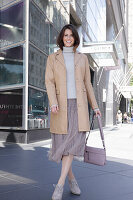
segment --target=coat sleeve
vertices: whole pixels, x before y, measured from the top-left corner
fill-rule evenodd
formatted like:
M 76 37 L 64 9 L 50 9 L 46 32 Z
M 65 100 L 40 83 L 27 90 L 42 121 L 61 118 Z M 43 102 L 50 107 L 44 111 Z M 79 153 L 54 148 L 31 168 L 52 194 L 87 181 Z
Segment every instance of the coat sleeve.
M 52 55 L 49 55 L 47 61 L 46 67 L 45 78 L 45 83 L 48 96 L 50 108 L 52 105 L 58 105 L 57 99 L 56 96 L 55 80 L 54 78 L 53 63 L 51 56 Z
M 86 86 L 87 95 L 89 103 L 93 110 L 98 108 L 98 107 L 95 97 L 93 89 L 91 82 L 90 75 L 90 66 L 89 65 L 87 56 L 85 54 L 85 88 Z

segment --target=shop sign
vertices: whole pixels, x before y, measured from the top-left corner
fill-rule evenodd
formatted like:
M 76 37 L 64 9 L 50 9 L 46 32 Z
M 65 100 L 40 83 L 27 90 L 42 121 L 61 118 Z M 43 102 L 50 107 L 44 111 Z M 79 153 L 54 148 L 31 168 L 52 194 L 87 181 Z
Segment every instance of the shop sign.
M 5 91 L 4 92 L 0 92 L 0 127 L 22 127 L 22 112 L 23 108 L 22 103 L 22 90 L 20 89 L 18 90 L 13 90 L 9 92 Z
M 109 53 L 113 52 L 113 44 L 109 44 L 105 45 L 88 45 L 87 47 L 83 47 L 83 53 L 105 53 L 108 52 L 106 53 L 110 52 Z

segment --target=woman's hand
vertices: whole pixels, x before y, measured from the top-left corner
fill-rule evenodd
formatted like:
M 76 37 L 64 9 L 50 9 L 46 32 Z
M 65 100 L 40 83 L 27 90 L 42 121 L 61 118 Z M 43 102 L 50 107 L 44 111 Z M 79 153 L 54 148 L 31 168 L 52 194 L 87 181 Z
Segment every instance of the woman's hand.
M 52 105 L 51 108 L 51 112 L 55 114 L 58 113 L 59 108 L 58 105 Z
M 95 109 L 97 110 L 94 110 L 96 118 L 98 115 L 101 117 L 101 113 L 99 109 Z

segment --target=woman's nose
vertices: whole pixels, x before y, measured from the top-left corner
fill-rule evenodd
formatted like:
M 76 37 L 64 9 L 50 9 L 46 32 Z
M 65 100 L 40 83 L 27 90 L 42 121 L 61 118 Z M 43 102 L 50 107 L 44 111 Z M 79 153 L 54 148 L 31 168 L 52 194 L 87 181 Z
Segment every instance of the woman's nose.
M 71 37 L 73 36 L 69 35 L 66 37 L 71 39 Z

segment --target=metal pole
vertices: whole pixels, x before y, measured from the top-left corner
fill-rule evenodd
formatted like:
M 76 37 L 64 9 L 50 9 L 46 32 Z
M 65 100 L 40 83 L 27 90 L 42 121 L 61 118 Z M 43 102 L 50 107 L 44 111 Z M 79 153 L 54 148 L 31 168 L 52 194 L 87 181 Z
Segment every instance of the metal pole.
M 25 24 L 25 37 L 26 41 L 25 46 L 25 75 L 24 73 L 25 77 L 25 82 L 24 97 L 24 126 L 26 131 L 28 127 L 27 128 L 28 116 L 28 63 L 29 63 L 28 61 L 29 57 L 28 58 L 29 52 L 29 0 L 26 0 L 25 3 L 25 10 L 26 14 L 25 21 L 26 19 Z

